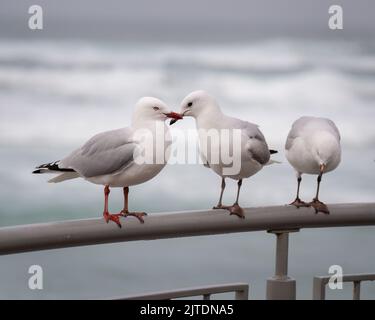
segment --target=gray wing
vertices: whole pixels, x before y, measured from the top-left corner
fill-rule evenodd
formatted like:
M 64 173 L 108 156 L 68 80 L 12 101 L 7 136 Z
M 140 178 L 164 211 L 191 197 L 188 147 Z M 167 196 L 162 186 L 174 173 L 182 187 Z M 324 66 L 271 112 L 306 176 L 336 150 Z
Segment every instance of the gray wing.
M 270 160 L 270 152 L 264 136 L 259 129 L 257 125 L 249 122 L 238 119 L 233 118 L 232 122 L 233 121 L 238 124 L 238 127 L 243 130 L 250 139 L 254 139 L 250 146 L 249 151 L 253 159 L 254 159 L 261 164 L 264 165 Z
M 70 168 L 75 170 L 82 176 L 88 178 L 113 173 L 131 164 L 133 160 L 133 155 L 136 144 L 131 141 L 132 132 L 130 128 L 124 128 L 105 132 L 95 135 L 80 148 L 76 150 L 67 157 L 60 161 L 59 167 Z
M 203 152 L 199 149 L 199 154 L 204 166 L 205 167 L 210 168 L 209 164 L 206 157 Z
M 340 134 L 338 129 L 333 121 L 329 119 L 325 118 L 320 118 L 307 116 L 303 116 L 295 121 L 293 124 L 291 129 L 287 137 L 285 148 L 287 150 L 289 150 L 292 146 L 294 139 L 302 135 L 302 132 L 308 123 L 313 123 L 317 124 L 321 127 L 326 128 L 331 131 L 336 135 L 338 140 L 340 140 Z
M 336 136 L 339 141 L 341 140 L 341 136 L 339 131 L 336 125 L 333 121 L 329 119 L 325 119 L 328 123 L 330 127 L 331 127 L 334 132 Z
M 304 126 L 310 121 L 314 119 L 313 117 L 309 117 L 305 116 L 296 120 L 292 125 L 292 127 L 287 137 L 286 143 L 285 145 L 285 149 L 288 150 L 291 148 L 294 140 L 296 138 L 300 135 L 302 131 Z

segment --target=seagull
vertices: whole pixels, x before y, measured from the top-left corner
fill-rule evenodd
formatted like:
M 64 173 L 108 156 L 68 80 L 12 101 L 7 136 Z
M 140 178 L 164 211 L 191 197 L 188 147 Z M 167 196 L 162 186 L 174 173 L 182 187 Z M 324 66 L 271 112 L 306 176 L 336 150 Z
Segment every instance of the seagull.
M 296 170 L 297 178 L 297 192 L 296 199 L 290 204 L 298 207 L 313 207 L 316 213 L 321 212 L 329 215 L 329 210 L 327 206 L 319 200 L 319 190 L 323 174 L 331 171 L 337 168 L 341 159 L 340 132 L 333 121 L 326 118 L 312 117 L 304 116 L 294 122 L 287 138 L 285 147 L 287 159 L 292 166 Z M 312 202 L 308 203 L 301 201 L 299 197 L 300 184 L 304 173 L 307 174 L 314 174 L 318 175 L 317 180 L 317 186 L 316 195 Z
M 83 145 L 61 160 L 41 165 L 36 168 L 34 174 L 52 173 L 59 174 L 48 182 L 55 183 L 80 177 L 92 183 L 104 186 L 104 210 L 103 215 L 106 222 L 113 221 L 121 228 L 120 217 L 134 216 L 143 224 L 146 212 L 130 212 L 128 208 L 128 201 L 129 187 L 148 181 L 157 175 L 165 166 L 167 159 L 160 161 L 153 161 L 154 157 L 149 161 L 144 161 L 147 146 L 156 153 L 160 147 L 163 156 L 169 157 L 167 150 L 171 143 L 168 127 L 165 123 L 166 118 L 183 119 L 178 113 L 170 111 L 166 104 L 160 100 L 152 97 L 143 97 L 137 103 L 132 117 L 131 126 L 119 129 L 103 132 L 94 136 Z M 115 214 L 108 213 L 108 200 L 111 187 L 123 187 L 124 205 L 122 212 Z M 157 139 L 161 134 L 163 143 L 158 143 Z M 148 132 L 151 136 L 152 140 L 144 138 Z
M 234 151 L 233 146 L 237 143 L 241 147 L 237 155 L 237 159 L 233 159 L 233 164 L 238 160 L 240 164 L 238 172 L 225 172 L 229 165 L 224 163 L 223 159 L 215 161 L 215 155 L 219 154 L 224 147 L 225 149 L 224 140 L 220 137 L 219 143 L 212 142 L 211 147 L 206 150 L 202 150 L 202 145 L 206 145 L 207 141 L 202 141 L 208 137 L 199 134 L 200 150 L 200 154 L 205 166 L 212 169 L 215 173 L 221 176 L 221 190 L 218 204 L 212 209 L 227 209 L 232 214 L 236 215 L 240 218 L 244 218 L 244 211 L 239 205 L 239 197 L 243 179 L 251 176 L 258 172 L 266 165 L 270 163 L 270 154 L 278 152 L 269 149 L 263 134 L 255 124 L 235 118 L 223 114 L 215 98 L 203 90 L 199 90 L 191 93 L 184 98 L 181 104 L 181 116 L 190 116 L 195 118 L 198 132 L 202 130 L 207 132 L 213 129 L 219 133 L 228 130 L 233 139 L 237 139 L 237 141 L 229 141 L 229 150 Z M 237 193 L 235 203 L 231 206 L 226 206 L 222 204 L 222 198 L 226 185 L 225 178 L 237 179 Z M 240 135 L 236 138 L 233 134 L 235 129 L 238 129 Z M 173 123 L 178 120 L 175 119 L 170 121 Z

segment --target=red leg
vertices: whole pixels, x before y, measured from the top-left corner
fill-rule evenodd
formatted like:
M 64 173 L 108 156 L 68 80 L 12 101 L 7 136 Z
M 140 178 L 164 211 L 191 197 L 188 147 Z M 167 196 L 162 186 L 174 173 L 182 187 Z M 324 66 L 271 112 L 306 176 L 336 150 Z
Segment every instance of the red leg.
M 122 227 L 120 221 L 120 217 L 122 216 L 121 212 L 120 214 L 110 214 L 108 211 L 108 202 L 110 191 L 109 186 L 106 185 L 104 189 L 105 200 L 104 205 L 104 209 L 103 216 L 106 222 L 112 221 L 116 223 L 120 229 Z
M 124 198 L 124 207 L 120 214 L 125 217 L 131 216 L 136 217 L 143 225 L 144 221 L 143 217 L 147 215 L 145 212 L 129 212 L 128 207 L 128 203 L 129 187 L 125 187 L 123 188 Z

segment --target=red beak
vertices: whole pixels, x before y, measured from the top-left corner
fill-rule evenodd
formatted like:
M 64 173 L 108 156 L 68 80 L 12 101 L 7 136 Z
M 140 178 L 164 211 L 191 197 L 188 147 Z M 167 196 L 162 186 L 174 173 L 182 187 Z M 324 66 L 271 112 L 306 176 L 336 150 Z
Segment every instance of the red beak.
M 171 112 L 169 113 L 165 113 L 165 114 L 167 117 L 173 119 L 170 121 L 170 125 L 172 125 L 173 124 L 179 120 L 183 119 L 183 116 L 180 114 L 175 112 Z
M 178 113 L 174 112 L 172 112 L 164 114 L 169 118 L 176 119 L 174 120 L 179 120 L 183 119 L 182 115 Z

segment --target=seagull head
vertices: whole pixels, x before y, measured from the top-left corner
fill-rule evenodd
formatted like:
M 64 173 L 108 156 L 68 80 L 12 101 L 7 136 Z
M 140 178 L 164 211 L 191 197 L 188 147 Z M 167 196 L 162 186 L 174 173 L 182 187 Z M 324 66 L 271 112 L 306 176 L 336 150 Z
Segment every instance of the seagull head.
M 203 114 L 211 111 L 216 112 L 220 111 L 218 104 L 215 98 L 205 91 L 201 90 L 197 90 L 199 91 L 194 91 L 187 95 L 183 100 L 181 104 L 181 109 L 180 114 L 182 117 L 186 116 L 190 116 L 196 118 Z M 172 124 L 178 120 L 171 120 L 171 124 Z
M 176 120 L 182 119 L 182 116 L 179 114 L 170 110 L 168 106 L 162 101 L 156 98 L 152 97 L 143 97 L 137 102 L 133 116 L 133 122 L 145 120 L 164 121 L 169 118 Z

